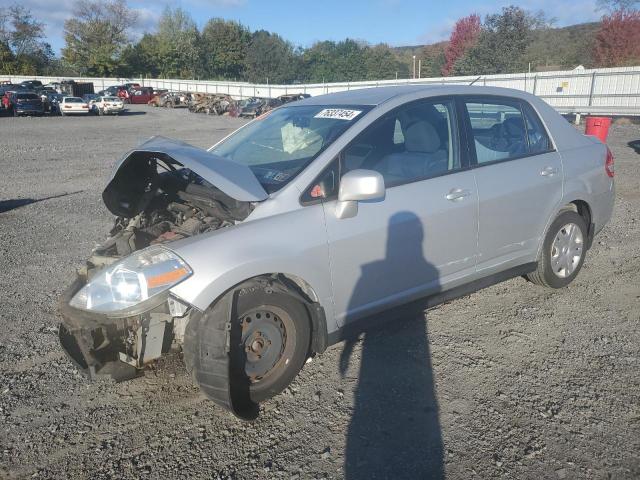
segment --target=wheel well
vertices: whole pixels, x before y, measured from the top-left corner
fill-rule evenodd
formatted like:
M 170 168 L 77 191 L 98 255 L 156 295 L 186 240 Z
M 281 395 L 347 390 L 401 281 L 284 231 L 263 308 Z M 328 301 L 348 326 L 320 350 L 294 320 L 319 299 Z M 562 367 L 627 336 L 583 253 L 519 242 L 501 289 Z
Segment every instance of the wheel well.
M 279 273 L 268 273 L 246 279 L 233 287 L 227 292 L 242 288 L 248 284 L 255 283 L 274 284 L 280 286 L 281 291 L 285 291 L 290 295 L 299 299 L 305 306 L 311 322 L 311 342 L 309 354 L 324 352 L 328 346 L 328 335 L 326 318 L 324 309 L 319 302 L 317 295 L 311 286 L 303 279 L 295 275 Z
M 587 229 L 589 248 L 594 235 L 594 226 L 592 222 L 592 216 L 591 209 L 587 202 L 580 200 L 575 200 L 570 203 L 566 205 L 564 209 L 569 209 L 579 214 L 584 220 L 587 227 Z

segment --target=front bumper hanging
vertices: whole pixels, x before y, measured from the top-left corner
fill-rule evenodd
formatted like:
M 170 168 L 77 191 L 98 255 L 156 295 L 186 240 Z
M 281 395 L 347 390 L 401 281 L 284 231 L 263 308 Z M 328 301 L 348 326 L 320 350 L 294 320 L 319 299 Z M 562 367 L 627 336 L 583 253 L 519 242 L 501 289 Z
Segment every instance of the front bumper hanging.
M 59 330 L 59 339 L 63 349 L 78 369 L 92 379 L 99 375 L 108 375 L 118 381 L 134 378 L 141 375 L 145 365 L 155 360 L 168 351 L 173 340 L 173 319 L 168 310 L 166 299 L 151 309 L 138 314 L 125 317 L 111 317 L 74 308 L 69 305 L 70 301 L 87 281 L 79 274 L 75 281 L 64 294 L 60 306 L 62 321 Z

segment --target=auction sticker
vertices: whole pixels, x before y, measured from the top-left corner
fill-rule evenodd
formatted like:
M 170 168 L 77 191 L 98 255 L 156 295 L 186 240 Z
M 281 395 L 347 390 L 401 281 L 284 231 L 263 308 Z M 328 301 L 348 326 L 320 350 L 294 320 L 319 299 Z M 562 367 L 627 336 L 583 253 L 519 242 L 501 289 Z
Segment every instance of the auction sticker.
M 324 109 L 317 114 L 313 117 L 316 118 L 337 119 L 350 121 L 359 115 L 362 111 L 357 110 L 343 109 Z

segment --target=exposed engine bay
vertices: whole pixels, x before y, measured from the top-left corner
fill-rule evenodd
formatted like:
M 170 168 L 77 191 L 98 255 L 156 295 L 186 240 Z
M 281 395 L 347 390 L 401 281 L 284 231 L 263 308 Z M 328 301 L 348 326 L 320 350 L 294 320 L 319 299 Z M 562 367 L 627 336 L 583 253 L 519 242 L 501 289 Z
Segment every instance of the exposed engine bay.
M 103 199 L 109 210 L 116 214 L 115 224 L 109 233 L 109 238 L 94 250 L 94 255 L 119 258 L 154 244 L 170 242 L 232 225 L 245 219 L 252 210 L 251 202 L 241 202 L 233 199 L 192 171 L 154 157 L 139 159 L 120 169 L 103 193 Z

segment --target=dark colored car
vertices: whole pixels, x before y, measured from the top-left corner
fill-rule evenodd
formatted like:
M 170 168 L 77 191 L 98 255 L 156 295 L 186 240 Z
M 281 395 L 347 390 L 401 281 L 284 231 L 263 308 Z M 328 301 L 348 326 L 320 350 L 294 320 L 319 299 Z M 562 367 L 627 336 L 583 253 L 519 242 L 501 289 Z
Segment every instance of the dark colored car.
M 22 88 L 17 84 L 8 83 L 4 83 L 0 85 L 0 96 L 6 95 L 4 94 L 9 91 L 13 91 L 22 90 Z
M 44 115 L 44 105 L 40 96 L 33 92 L 17 92 L 10 97 L 12 111 L 14 116 L 25 115 Z
M 26 89 L 33 90 L 40 88 L 44 87 L 43 86 L 42 82 L 38 80 L 31 80 L 29 81 L 24 81 L 20 83 L 20 86 Z
M 266 112 L 283 104 L 281 100 L 277 99 L 261 98 L 252 98 L 240 109 L 238 117 L 255 118 Z
M 45 112 L 53 114 L 60 114 L 59 102 L 65 97 L 59 93 L 47 93 L 46 97 L 46 101 L 44 102 Z
M 118 96 L 119 92 L 124 89 L 126 90 L 124 86 L 122 85 L 113 85 L 99 92 L 99 95 L 104 96 Z
M 311 97 L 311 95 L 309 94 L 304 93 L 300 94 L 296 94 L 287 94 L 279 96 L 278 99 L 279 100 L 284 104 L 289 103 Z

